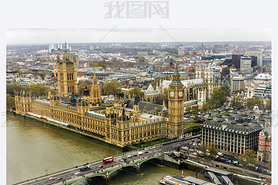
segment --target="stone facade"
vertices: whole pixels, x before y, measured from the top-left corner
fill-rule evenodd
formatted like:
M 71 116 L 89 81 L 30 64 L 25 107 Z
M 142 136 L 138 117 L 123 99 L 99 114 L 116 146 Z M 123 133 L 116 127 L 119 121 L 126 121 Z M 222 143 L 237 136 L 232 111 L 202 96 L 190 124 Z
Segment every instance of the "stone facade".
M 49 92 L 48 97 L 31 97 L 28 92 L 24 92 L 16 93 L 15 98 L 16 112 L 25 115 L 31 115 L 35 114 L 42 119 L 59 121 L 67 124 L 74 128 L 87 131 L 97 136 L 105 139 L 109 143 L 123 147 L 129 145 L 161 138 L 177 138 L 183 135 L 184 127 L 183 121 L 184 111 L 184 88 L 181 82 L 177 67 L 171 84 L 169 87 L 169 118 L 166 117 L 165 111 L 165 107 L 149 103 L 140 103 L 137 98 L 129 108 L 128 103 L 120 100 L 115 102 L 113 106 L 108 107 L 107 105 L 101 104 L 100 91 L 95 74 L 94 76 L 91 89 L 89 94 L 87 87 L 84 90 L 84 96 L 76 95 L 77 90 L 76 83 L 76 68 L 74 58 L 72 63 L 66 53 L 61 63 L 59 56 L 57 57 L 58 79 L 58 95 L 51 95 Z M 152 107 L 151 110 L 146 110 Z

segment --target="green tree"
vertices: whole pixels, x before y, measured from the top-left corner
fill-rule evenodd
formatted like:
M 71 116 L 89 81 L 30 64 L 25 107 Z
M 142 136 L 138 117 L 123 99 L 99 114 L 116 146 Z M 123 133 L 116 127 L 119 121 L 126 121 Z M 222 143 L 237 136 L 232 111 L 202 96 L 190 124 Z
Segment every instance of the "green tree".
M 207 103 L 203 103 L 202 110 L 202 112 L 205 112 L 209 110 L 209 107 Z
M 121 92 L 121 84 L 117 82 L 106 82 L 105 84 L 104 82 L 103 89 L 104 95 L 108 95 L 112 94 L 114 95 Z
M 94 65 L 97 67 L 102 67 L 105 71 L 106 69 L 106 65 L 103 63 L 99 62 Z
M 211 143 L 207 148 L 208 149 L 210 154 L 210 158 L 213 158 L 211 159 L 215 158 L 215 157 L 219 151 L 219 150 L 216 144 L 215 143 Z
M 244 166 L 246 167 L 251 164 L 252 165 L 254 165 L 255 164 L 257 160 L 257 156 L 255 151 L 251 150 L 246 150 L 239 158 L 239 163 L 240 163 Z
M 267 110 L 271 110 L 271 99 L 267 99 L 269 100 L 266 100 L 266 104 L 265 107 Z
M 132 89 L 129 91 L 129 94 L 132 96 L 130 97 L 135 97 L 139 96 L 140 97 L 144 96 L 144 92 L 138 87 L 136 87 Z
M 249 98 L 251 99 L 247 99 L 246 104 L 247 108 L 251 109 L 253 107 L 257 105 L 259 108 L 259 109 L 263 109 L 264 108 L 262 100 L 255 98 Z
M 10 94 L 6 94 L 6 105 L 7 109 L 14 109 L 15 107 L 15 101 L 14 96 L 13 98 Z
M 243 104 L 240 98 L 238 97 L 233 97 L 233 99 L 231 101 L 231 106 L 234 107 L 239 107 L 243 105 Z
M 229 88 L 227 86 L 223 86 L 225 87 L 222 87 L 218 90 L 214 91 L 211 95 L 211 99 L 208 100 L 208 106 L 211 108 L 218 108 L 222 106 L 226 101 L 228 95 L 229 96 L 230 95 Z
M 155 99 L 155 103 L 158 104 L 163 105 L 163 99 L 165 103 L 166 108 L 167 106 L 168 108 L 168 89 L 166 89 L 163 94 L 162 94 L 156 98 Z
M 24 86 L 20 85 L 18 82 L 14 82 L 16 83 L 7 84 L 6 89 L 7 87 L 7 94 L 10 94 L 13 98 L 15 96 L 14 93 L 14 92 L 18 92 L 24 90 Z
M 39 96 L 47 96 L 48 88 L 40 84 L 29 84 L 31 85 L 27 85 L 25 88 L 25 91 L 29 92 L 31 95 L 32 96 L 38 95 Z

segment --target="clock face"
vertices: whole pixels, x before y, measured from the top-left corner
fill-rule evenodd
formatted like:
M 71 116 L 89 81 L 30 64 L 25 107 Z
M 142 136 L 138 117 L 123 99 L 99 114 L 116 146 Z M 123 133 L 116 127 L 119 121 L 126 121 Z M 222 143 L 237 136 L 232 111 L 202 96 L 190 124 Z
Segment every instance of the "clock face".
M 172 90 L 170 93 L 171 98 L 172 97 L 174 97 L 174 92 Z
M 183 96 L 183 92 L 181 90 L 179 93 L 179 97 L 182 97 Z

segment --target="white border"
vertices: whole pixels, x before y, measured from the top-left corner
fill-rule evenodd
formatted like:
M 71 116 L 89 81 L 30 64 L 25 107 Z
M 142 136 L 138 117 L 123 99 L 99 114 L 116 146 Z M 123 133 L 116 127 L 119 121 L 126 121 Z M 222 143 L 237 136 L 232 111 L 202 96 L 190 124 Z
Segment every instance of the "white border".
M 0 34 L 0 60 L 3 67 L 0 69 L 2 89 L 5 89 L 5 34 L 6 28 L 110 28 L 116 25 L 123 28 L 156 28 L 160 25 L 165 28 L 271 28 L 273 31 L 273 55 L 272 62 L 274 71 L 277 68 L 277 45 L 278 40 L 277 31 L 277 5 L 274 0 L 258 1 L 260 0 L 235 0 L 231 1 L 219 0 L 196 0 L 186 1 L 170 0 L 170 17 L 167 19 L 154 18 L 150 19 L 104 19 L 104 15 L 105 9 L 102 1 L 82 0 L 83 1 L 55 0 L 40 1 L 34 0 L 13 0 L 9 1 L 1 1 L 0 8 L 0 27 L 1 25 Z M 0 184 L 6 184 L 6 136 L 4 124 L 5 122 L 5 116 L 1 113 L 5 112 L 5 90 L 0 91 L 1 102 L 0 131 Z M 273 112 L 278 109 L 276 91 L 277 93 L 277 73 L 273 72 L 273 99 L 272 103 Z M 277 175 L 277 158 L 273 157 L 273 163 L 272 184 L 278 184 Z M 273 141 L 272 156 L 277 156 L 277 136 L 273 134 Z M 277 112 L 273 118 L 273 133 L 277 132 Z

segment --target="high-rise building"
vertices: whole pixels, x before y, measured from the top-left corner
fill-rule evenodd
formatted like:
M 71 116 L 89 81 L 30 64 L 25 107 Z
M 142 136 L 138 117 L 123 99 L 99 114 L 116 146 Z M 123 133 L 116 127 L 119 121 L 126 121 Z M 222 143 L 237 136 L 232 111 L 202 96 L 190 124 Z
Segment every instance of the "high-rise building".
M 250 57 L 252 56 L 257 57 L 257 66 L 262 66 L 263 64 L 263 55 L 262 51 L 249 51 L 245 52 L 246 57 L 247 56 L 251 56 Z
M 180 73 L 179 75 L 177 64 L 175 70 L 175 71 L 172 77 L 172 83 L 169 85 L 168 94 L 169 119 L 168 126 L 168 138 L 175 138 L 179 137 L 184 134 L 183 133 L 183 129 L 184 125 L 183 126 L 184 114 L 184 87 L 180 79 Z
M 58 92 L 59 96 L 68 97 L 72 94 L 76 94 L 78 93 L 77 82 L 77 77 L 76 58 L 74 54 L 71 61 L 70 59 L 70 55 L 69 54 L 65 54 L 63 57 L 63 59 L 61 62 L 59 55 L 57 57 L 57 63 L 58 83 Z
M 244 55 L 240 54 L 233 54 L 232 57 L 232 63 L 236 68 L 240 68 L 240 58 Z
M 242 58 L 241 56 L 240 63 L 240 71 L 243 72 L 248 73 L 252 73 L 252 69 L 251 64 L 252 62 L 251 57 L 243 56 Z

